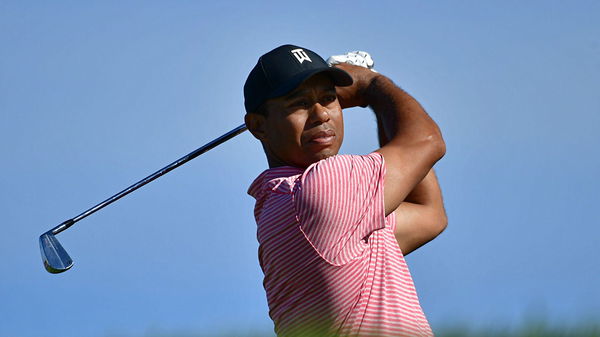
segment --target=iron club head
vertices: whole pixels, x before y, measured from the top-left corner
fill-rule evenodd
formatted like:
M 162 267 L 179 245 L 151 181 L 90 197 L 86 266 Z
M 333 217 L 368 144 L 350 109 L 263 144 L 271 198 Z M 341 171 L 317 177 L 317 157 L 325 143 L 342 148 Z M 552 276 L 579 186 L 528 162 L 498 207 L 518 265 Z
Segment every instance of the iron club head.
M 73 261 L 51 231 L 48 231 L 40 236 L 40 248 L 45 269 L 49 272 L 54 274 L 63 272 L 71 268 L 73 264 Z
M 80 214 L 73 218 L 66 220 L 54 228 L 41 235 L 39 239 L 41 253 L 45 268 L 49 273 L 61 273 L 71 268 L 74 262 L 54 236 L 67 229 L 80 220 L 90 215 L 154 180 L 195 158 L 209 150 L 215 147 L 247 130 L 246 124 L 242 124 L 236 128 L 182 157 L 134 184 Z

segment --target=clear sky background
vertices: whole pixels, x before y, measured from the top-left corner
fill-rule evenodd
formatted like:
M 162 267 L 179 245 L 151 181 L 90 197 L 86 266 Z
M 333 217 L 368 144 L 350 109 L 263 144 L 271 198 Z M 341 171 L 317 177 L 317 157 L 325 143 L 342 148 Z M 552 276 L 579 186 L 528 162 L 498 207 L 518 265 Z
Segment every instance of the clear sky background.
M 246 194 L 247 187 L 267 165 L 258 142 L 245 133 L 84 220 L 58 237 L 75 261 L 72 271 L 51 276 L 42 268 L 37 236 L 243 122 L 243 82 L 261 54 L 289 42 L 310 48 L 325 57 L 356 49 L 370 51 L 378 69 L 416 97 L 440 126 L 447 143 L 447 155 L 436 165 L 449 218 L 448 228 L 439 238 L 407 257 L 423 307 L 435 331 L 450 324 L 514 326 L 533 316 L 545 317 L 554 325 L 576 324 L 600 318 L 600 217 L 598 213 L 600 124 L 600 1 L 373 1 L 304 1 L 289 2 L 117 1 L 0 1 L 0 235 L 0 336 L 54 336 L 69 337 L 138 336 L 158 332 L 262 332 L 267 336 L 272 332 L 258 263 L 252 198 Z M 365 154 L 376 148 L 375 122 L 370 109 L 346 110 L 346 138 L 342 153 Z

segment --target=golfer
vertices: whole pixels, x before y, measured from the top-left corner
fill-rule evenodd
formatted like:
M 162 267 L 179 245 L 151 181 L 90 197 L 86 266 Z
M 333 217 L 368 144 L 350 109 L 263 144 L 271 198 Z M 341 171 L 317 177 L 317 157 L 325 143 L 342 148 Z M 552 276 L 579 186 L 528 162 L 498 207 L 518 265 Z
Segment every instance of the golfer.
M 432 166 L 445 154 L 445 145 L 438 127 L 415 100 L 386 77 L 363 67 L 340 63 L 332 68 L 317 54 L 306 48 L 290 45 L 284 45 L 264 54 L 250 73 L 244 86 L 246 126 L 262 145 L 270 167 L 255 179 L 247 192 L 256 199 L 254 215 L 258 226 L 259 256 L 270 313 L 277 336 L 433 336 L 432 331 L 420 305 L 404 256 L 437 236 L 447 225 L 440 191 Z M 366 155 L 338 155 L 344 134 L 342 108 L 371 107 L 377 119 L 380 149 Z

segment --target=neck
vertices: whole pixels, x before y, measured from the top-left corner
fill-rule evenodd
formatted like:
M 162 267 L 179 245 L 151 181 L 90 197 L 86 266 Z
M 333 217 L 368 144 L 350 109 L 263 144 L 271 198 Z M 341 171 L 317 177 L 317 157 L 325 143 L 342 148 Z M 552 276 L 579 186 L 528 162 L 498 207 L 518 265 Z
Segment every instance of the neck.
M 302 168 L 301 166 L 291 163 L 286 162 L 280 158 L 264 144 L 263 143 L 263 148 L 268 162 L 269 168 L 273 168 L 285 166 L 299 167 Z

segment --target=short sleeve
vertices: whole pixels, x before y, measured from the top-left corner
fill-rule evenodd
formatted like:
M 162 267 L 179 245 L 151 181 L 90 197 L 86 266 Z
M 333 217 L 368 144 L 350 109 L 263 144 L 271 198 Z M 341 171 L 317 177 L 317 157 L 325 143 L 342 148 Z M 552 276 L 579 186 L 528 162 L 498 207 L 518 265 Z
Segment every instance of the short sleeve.
M 338 265 L 343 265 L 360 255 L 367 245 L 366 240 L 371 233 L 385 227 L 384 193 L 383 187 L 385 172 L 385 164 L 381 154 L 375 152 L 365 156 L 347 155 L 340 155 L 331 157 L 313 164 L 304 172 L 294 190 L 293 196 L 300 228 L 312 245 L 323 258 L 330 263 Z

